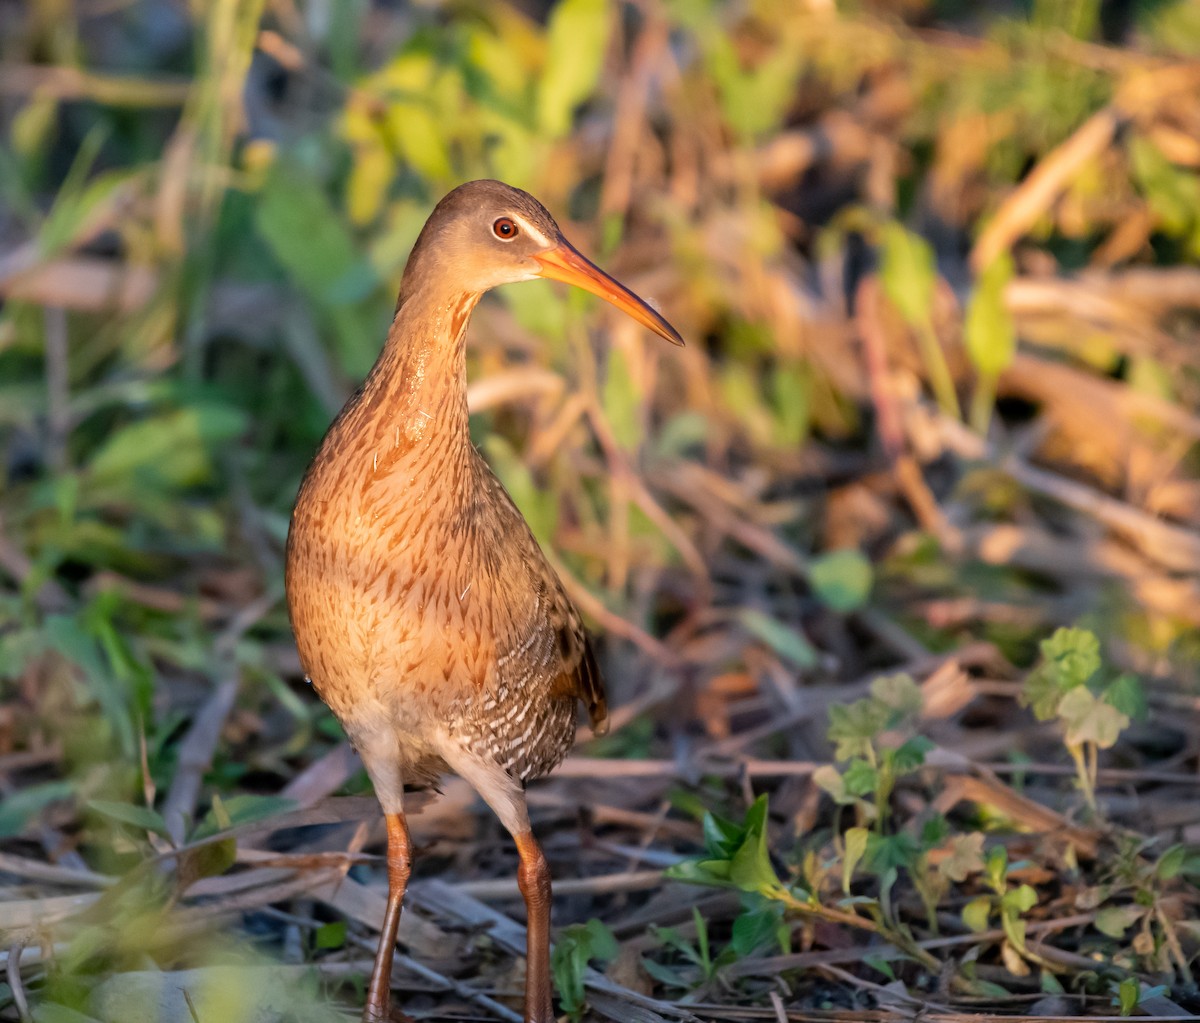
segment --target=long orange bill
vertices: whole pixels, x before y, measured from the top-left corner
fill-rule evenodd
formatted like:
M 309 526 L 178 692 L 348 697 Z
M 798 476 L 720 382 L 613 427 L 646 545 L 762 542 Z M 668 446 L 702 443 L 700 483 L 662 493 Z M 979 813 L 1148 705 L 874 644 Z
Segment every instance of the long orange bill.
M 598 268 L 578 252 L 563 238 L 557 246 L 534 257 L 542 268 L 539 276 L 575 285 L 604 299 L 673 344 L 681 346 L 685 343 L 675 328 L 643 300 Z

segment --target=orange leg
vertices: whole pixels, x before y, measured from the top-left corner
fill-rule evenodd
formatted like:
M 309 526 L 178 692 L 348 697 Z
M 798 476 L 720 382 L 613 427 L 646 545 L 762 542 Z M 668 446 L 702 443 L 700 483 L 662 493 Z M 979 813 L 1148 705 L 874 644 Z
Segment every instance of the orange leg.
M 550 927 L 551 883 L 549 870 L 539 845 L 530 830 L 515 836 L 520 859 L 518 882 L 527 908 L 527 965 L 524 1015 L 526 1023 L 555 1023 L 550 968 Z
M 386 912 L 367 993 L 362 1023 L 390 1023 L 390 979 L 398 926 L 404 897 L 411 870 L 410 843 L 408 827 L 403 813 L 385 814 L 388 838 L 387 865 L 389 888 Z

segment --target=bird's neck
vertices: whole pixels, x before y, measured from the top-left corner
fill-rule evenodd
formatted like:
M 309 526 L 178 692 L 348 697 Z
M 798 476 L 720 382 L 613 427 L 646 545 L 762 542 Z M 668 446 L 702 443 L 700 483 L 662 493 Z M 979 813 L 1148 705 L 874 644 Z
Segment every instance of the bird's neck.
M 430 440 L 461 441 L 470 435 L 466 395 L 465 334 L 470 315 L 481 296 L 477 293 L 447 291 L 440 294 L 402 296 L 382 353 L 364 386 L 363 404 L 370 406 L 397 431 L 397 443 L 413 447 Z

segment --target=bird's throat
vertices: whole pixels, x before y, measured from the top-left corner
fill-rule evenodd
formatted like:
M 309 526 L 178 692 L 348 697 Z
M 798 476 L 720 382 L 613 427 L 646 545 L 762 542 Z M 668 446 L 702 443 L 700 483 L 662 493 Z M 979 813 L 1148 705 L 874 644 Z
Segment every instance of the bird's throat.
M 462 443 L 469 437 L 465 348 L 465 335 L 470 316 L 480 297 L 477 293 L 458 292 L 428 300 L 419 294 L 407 298 L 399 306 L 382 353 L 364 386 L 363 403 L 384 429 L 396 432 L 397 442 L 405 447 L 418 446 L 433 439 Z

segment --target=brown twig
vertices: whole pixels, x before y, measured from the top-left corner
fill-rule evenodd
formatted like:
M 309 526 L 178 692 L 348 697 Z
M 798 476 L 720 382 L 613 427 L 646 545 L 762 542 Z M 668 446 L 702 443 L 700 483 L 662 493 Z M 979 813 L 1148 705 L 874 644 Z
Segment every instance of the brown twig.
M 976 274 L 980 273 L 1031 228 L 1075 177 L 1080 168 L 1111 144 L 1124 120 L 1116 106 L 1108 106 L 1094 114 L 1065 141 L 1043 158 L 1015 191 L 1008 196 L 976 240 L 970 256 L 970 266 Z

